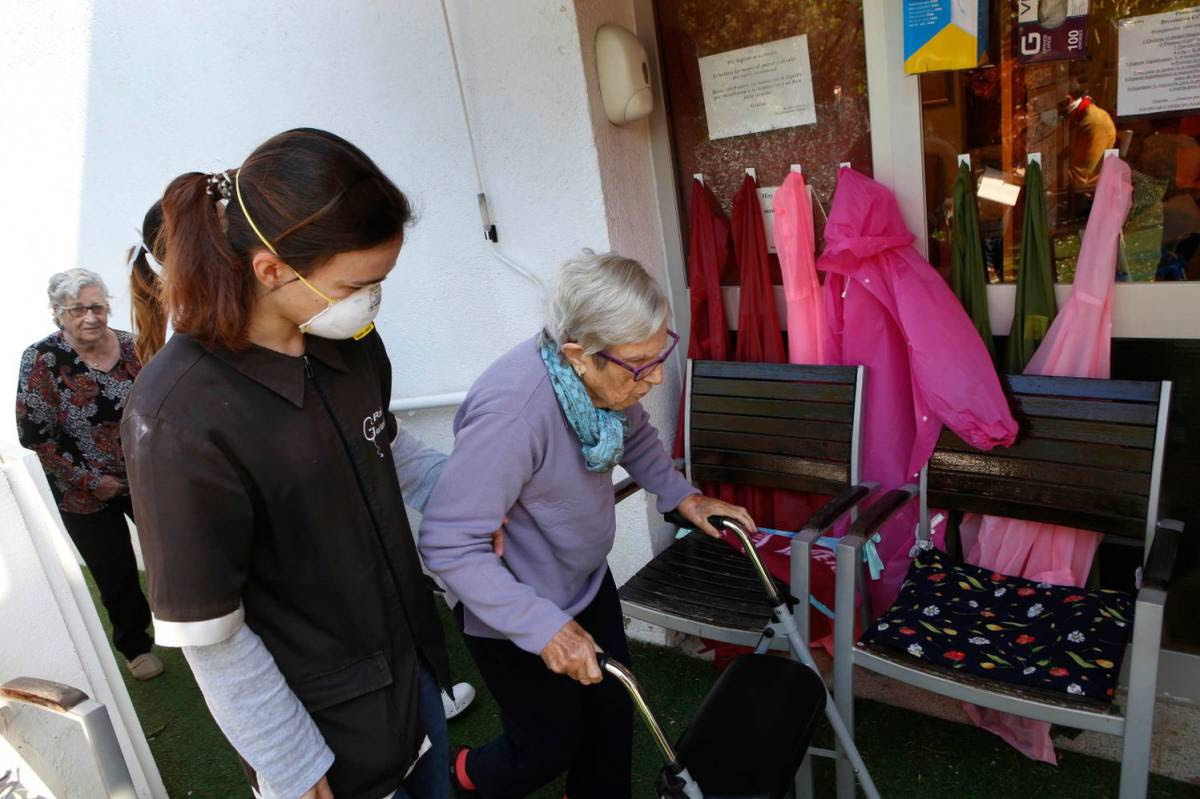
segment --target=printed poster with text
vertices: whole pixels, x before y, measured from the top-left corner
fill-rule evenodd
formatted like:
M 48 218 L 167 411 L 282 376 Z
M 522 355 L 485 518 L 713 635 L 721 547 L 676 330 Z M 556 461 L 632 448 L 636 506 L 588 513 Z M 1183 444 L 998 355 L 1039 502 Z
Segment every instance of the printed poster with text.
M 806 34 L 699 58 L 699 64 L 710 140 L 817 123 Z
M 1122 19 L 1118 23 L 1118 78 L 1117 115 L 1121 117 L 1200 108 L 1200 6 L 1176 11 Z

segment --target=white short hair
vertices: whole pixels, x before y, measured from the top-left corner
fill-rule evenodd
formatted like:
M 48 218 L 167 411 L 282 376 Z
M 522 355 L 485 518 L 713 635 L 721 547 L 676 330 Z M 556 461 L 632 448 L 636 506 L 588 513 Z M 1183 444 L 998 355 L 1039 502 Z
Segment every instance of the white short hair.
M 110 295 L 104 282 L 99 274 L 83 268 L 73 268 L 55 274 L 50 278 L 47 293 L 51 309 L 56 311 L 64 307 L 67 301 L 78 297 L 85 288 L 92 287 L 98 287 L 107 300 Z
M 560 346 L 573 341 L 582 346 L 586 354 L 594 354 L 612 346 L 640 342 L 655 336 L 669 316 L 669 306 L 666 298 L 655 281 L 637 261 L 613 253 L 597 254 L 585 248 L 580 255 L 565 262 L 560 269 L 557 284 L 547 304 L 546 331 Z

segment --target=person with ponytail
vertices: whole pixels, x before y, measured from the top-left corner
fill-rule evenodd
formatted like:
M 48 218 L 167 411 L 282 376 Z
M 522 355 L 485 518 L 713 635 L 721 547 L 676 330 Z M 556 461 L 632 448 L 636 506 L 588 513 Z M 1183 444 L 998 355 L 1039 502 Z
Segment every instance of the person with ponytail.
M 162 205 L 159 199 L 149 209 L 144 218 L 138 241 L 132 246 L 127 262 L 130 269 L 131 323 L 134 340 L 134 349 L 143 366 L 162 348 L 169 333 L 169 325 L 162 299 L 162 268 L 152 249 L 157 240 L 162 222 Z
M 449 792 L 446 723 L 438 686 L 450 687 L 447 650 L 428 578 L 423 573 L 403 505 L 423 506 L 443 460 L 403 451 L 404 438 L 388 409 L 393 371 L 373 322 L 382 300 L 381 284 L 395 266 L 412 213 L 406 197 L 366 154 L 344 139 L 317 129 L 294 129 L 268 139 L 239 166 L 210 174 L 188 172 L 170 183 L 162 199 L 162 227 L 152 246 L 164 256 L 163 309 L 175 332 L 142 372 L 131 393 L 122 428 L 158 644 L 182 648 L 215 719 L 243 760 L 258 796 L 354 799 L 443 799 Z

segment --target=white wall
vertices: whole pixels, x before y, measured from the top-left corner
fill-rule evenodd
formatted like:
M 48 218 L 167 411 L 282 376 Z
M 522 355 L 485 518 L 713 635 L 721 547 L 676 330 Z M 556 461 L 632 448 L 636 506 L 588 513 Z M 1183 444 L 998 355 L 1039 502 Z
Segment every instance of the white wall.
M 538 329 L 542 318 L 539 290 L 493 258 L 483 238 L 476 203 L 477 186 L 438 0 L 328 3 L 315 0 L 261 0 L 202 5 L 178 0 L 139 4 L 93 0 L 53 9 L 6 4 L 0 38 L 0 70 L 8 124 L 0 125 L 0 149 L 6 186 L 0 223 L 10 260 L 8 305 L 0 320 L 0 393 L 13 391 L 19 350 L 52 330 L 43 297 L 48 275 L 78 265 L 101 272 L 114 294 L 113 326 L 128 328 L 129 308 L 124 256 L 146 209 L 176 174 L 234 167 L 263 139 L 289 127 L 305 125 L 329 128 L 361 146 L 412 198 L 420 213 L 386 289 L 379 325 L 393 360 L 395 394 L 401 397 L 461 391 L 497 356 Z M 596 26 L 611 19 L 634 27 L 629 0 L 586 0 L 575 4 L 545 0 L 447 0 L 485 187 L 504 253 L 548 281 L 560 261 L 582 248 L 621 248 L 665 281 L 663 248 L 649 166 L 649 132 L 644 123 L 620 130 L 609 125 L 600 110 L 591 51 Z M 641 494 L 622 507 L 614 569 L 622 580 L 650 554 L 649 524 L 662 533 Z M 408 428 L 443 450 L 450 448 L 452 408 L 403 415 Z M 648 404 L 661 430 L 673 431 L 678 384 L 674 378 Z M 11 423 L 0 421 L 0 440 L 13 437 Z
M 619 128 L 608 122 L 599 93 L 594 46 L 596 28 L 606 23 L 617 23 L 639 34 L 648 48 L 652 46 L 653 31 L 638 31 L 632 0 L 576 0 L 583 73 L 587 79 L 589 115 L 594 132 L 607 221 L 613 249 L 639 260 L 656 279 L 675 305 L 672 276 L 680 274 L 668 267 L 651 153 L 651 123 L 648 118 Z M 610 561 L 617 583 L 621 584 L 654 555 L 669 545 L 673 528 L 666 524 L 644 492 L 626 500 L 618 514 L 619 536 Z M 681 390 L 684 342 L 678 356 L 664 373 L 665 382 L 648 396 L 643 403 L 663 433 L 668 450 L 674 434 Z M 656 102 L 662 103 L 661 91 L 656 87 Z M 646 524 L 649 535 L 642 534 L 642 525 Z

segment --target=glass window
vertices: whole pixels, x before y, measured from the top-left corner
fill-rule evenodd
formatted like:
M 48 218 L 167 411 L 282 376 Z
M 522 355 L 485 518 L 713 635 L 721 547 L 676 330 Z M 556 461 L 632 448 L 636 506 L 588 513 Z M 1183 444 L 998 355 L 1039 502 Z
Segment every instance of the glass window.
M 658 32 L 684 245 L 689 241 L 689 206 L 692 174 L 703 173 L 707 184 L 728 215 L 747 168 L 754 167 L 760 187 L 780 186 L 793 163 L 800 163 L 819 203 L 826 211 L 836 183 L 837 164 L 847 162 L 863 174 L 872 174 L 862 3 L 843 0 L 761 0 L 750 5 L 739 0 L 662 0 L 656 4 Z M 699 63 L 702 57 L 792 37 L 806 33 L 817 123 L 713 140 L 709 137 Z M 732 258 L 722 276 L 723 285 L 737 285 L 738 279 Z M 823 214 L 814 206 L 818 247 L 823 227 Z M 770 257 L 775 284 L 782 283 L 775 255 Z
M 950 258 L 948 231 L 958 153 L 969 153 L 975 179 L 992 178 L 1022 188 L 1028 153 L 1041 153 L 1052 255 L 1058 282 L 1070 283 L 1105 149 L 1117 148 L 1132 169 L 1133 205 L 1124 228 L 1124 256 L 1116 269 L 1118 281 L 1200 280 L 1200 107 L 1153 113 L 1128 113 L 1139 110 L 1131 103 L 1118 109 L 1120 27 L 1131 18 L 1190 8 L 1200 12 L 1195 0 L 1092 0 L 1081 40 L 1083 57 L 1025 63 L 1019 53 L 1018 7 L 1023 3 L 993 3 L 992 64 L 968 71 L 924 74 L 920 77 L 930 261 L 947 274 Z M 1014 282 L 1024 202 L 1019 195 L 1014 205 L 980 197 L 980 219 L 989 281 Z M 1190 36 L 1168 63 L 1181 74 L 1174 81 L 1200 81 L 1200 67 L 1188 70 L 1187 61 L 1200 66 L 1197 39 Z M 1068 7 L 1069 3 L 1042 1 L 1043 8 Z

